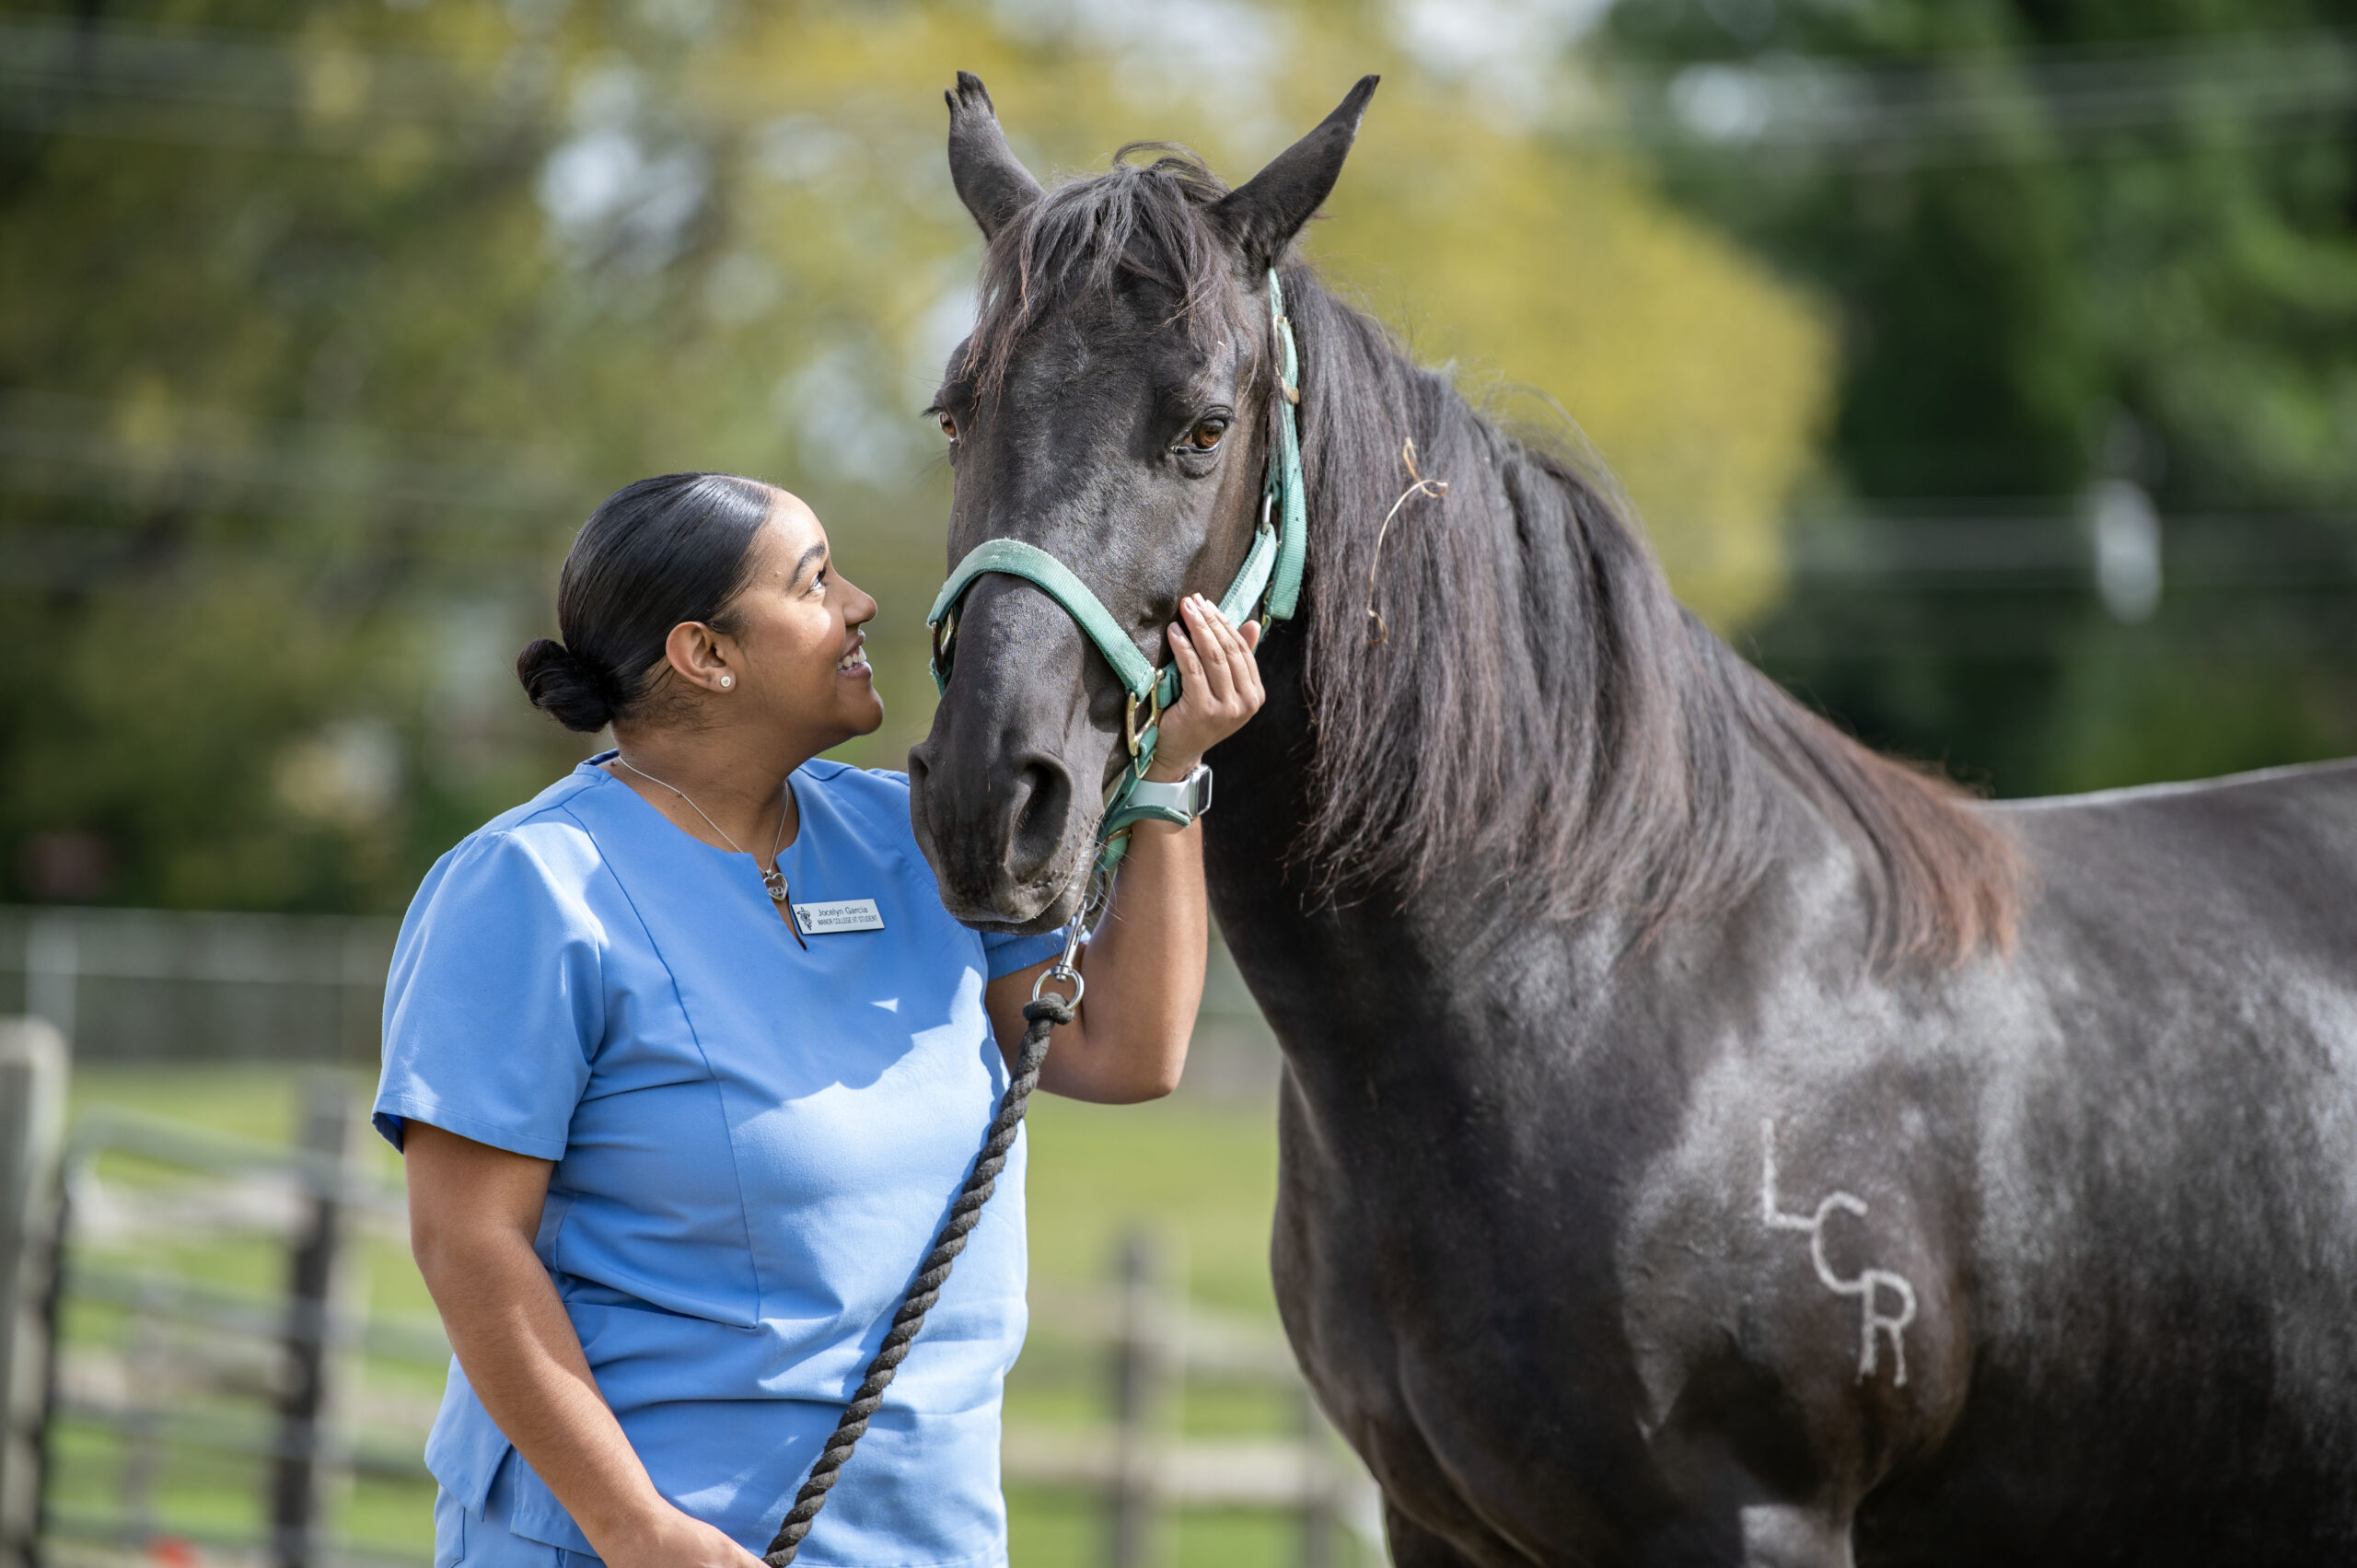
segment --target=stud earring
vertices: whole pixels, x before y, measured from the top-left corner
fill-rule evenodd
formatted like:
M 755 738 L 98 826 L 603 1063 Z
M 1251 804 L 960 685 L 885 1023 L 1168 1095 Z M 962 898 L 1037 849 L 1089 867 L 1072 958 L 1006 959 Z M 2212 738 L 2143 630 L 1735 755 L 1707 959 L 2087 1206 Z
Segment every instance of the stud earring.
M 734 679 L 733 676 L 724 674 L 719 680 L 720 687 L 724 690 L 733 689 Z

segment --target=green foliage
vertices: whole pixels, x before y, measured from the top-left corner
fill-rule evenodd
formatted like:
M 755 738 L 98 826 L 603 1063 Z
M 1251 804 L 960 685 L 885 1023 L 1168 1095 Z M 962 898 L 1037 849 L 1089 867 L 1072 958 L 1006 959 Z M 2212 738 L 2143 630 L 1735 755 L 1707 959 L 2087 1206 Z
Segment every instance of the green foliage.
M 1641 83 L 1630 102 L 1683 106 L 1646 122 L 1664 186 L 1764 252 L 1837 311 L 1843 348 L 1827 468 L 1794 542 L 1903 563 L 1930 517 L 1983 542 L 1941 569 L 1803 580 L 1782 611 L 1753 630 L 1769 666 L 1875 739 L 1950 762 L 2011 794 L 2200 774 L 2357 749 L 2357 653 L 2345 633 L 2357 565 L 2357 160 L 2345 132 L 2357 89 L 2345 29 L 2357 12 L 2334 1 L 1887 0 L 1854 6 L 1750 0 L 1621 0 L 1608 21 L 1609 52 Z M 2167 587 L 2155 621 L 2122 628 L 2101 613 L 2084 564 L 2061 575 L 2012 569 L 2000 535 L 2042 518 L 2041 563 L 2086 559 L 2082 487 L 2108 474 L 2147 486 L 2163 516 Z
M 1783 505 L 1810 460 L 1828 389 L 1831 345 L 1815 311 L 1793 292 L 1770 285 L 1740 251 L 1666 211 L 1618 157 L 1568 151 L 1463 112 L 1457 94 L 1436 91 L 1411 75 L 1396 92 L 1387 83 L 1312 248 L 1331 273 L 1372 300 L 1379 315 L 1412 322 L 1411 343 L 1422 356 L 1460 363 L 1467 389 L 1511 423 L 1562 440 L 1563 410 L 1626 488 L 1685 601 L 1720 626 L 1735 626 L 1782 595 Z
M 1135 134 L 1179 137 L 1241 176 L 1316 120 L 1362 70 L 1388 73 L 1363 151 L 1315 248 L 1387 308 L 1449 327 L 1428 345 L 1550 393 L 1579 414 L 1649 512 L 1698 602 L 1730 623 L 1773 596 L 1781 569 L 1775 519 L 1819 414 L 1825 339 L 1809 311 L 1721 240 L 1668 211 L 1613 161 L 1562 146 L 1446 74 L 1419 73 L 1387 6 L 1353 0 L 1216 6 L 1167 27 L 1151 8 L 1025 1 L 721 6 L 702 0 L 159 1 L 150 5 L 10 11 L 0 35 L 0 897 L 315 910 L 399 908 L 435 854 L 566 766 L 586 748 L 525 707 L 507 670 L 517 647 L 546 628 L 556 562 L 594 501 L 631 478 L 683 468 L 735 469 L 785 482 L 826 517 L 846 569 L 884 603 L 872 645 L 890 719 L 853 758 L 894 767 L 930 718 L 921 614 L 942 571 L 946 483 L 922 409 L 968 315 L 978 242 L 943 168 L 941 89 L 961 67 L 988 79 L 1020 151 L 1041 173 L 1093 167 Z

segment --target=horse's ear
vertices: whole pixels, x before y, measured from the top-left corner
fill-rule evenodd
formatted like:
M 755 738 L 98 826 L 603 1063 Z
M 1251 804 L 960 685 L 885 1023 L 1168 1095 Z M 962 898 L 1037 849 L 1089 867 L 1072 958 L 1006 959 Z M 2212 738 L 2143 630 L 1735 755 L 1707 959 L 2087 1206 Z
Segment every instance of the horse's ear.
M 1225 229 L 1241 248 L 1254 275 L 1272 265 L 1331 192 L 1380 76 L 1363 76 L 1326 120 L 1218 203 L 1213 213 Z
M 982 82 L 971 73 L 958 72 L 956 87 L 944 94 L 950 111 L 948 159 L 955 188 L 987 239 L 994 236 L 1004 224 L 1041 194 L 1041 187 L 1011 151 Z

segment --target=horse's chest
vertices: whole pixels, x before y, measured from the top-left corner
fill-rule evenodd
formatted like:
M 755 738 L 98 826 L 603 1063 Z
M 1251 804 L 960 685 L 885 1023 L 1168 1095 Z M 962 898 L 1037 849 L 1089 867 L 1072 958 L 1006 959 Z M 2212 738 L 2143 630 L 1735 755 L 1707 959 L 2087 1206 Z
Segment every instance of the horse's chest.
M 1642 1491 L 1643 1468 L 1611 1279 L 1613 1218 L 1567 1184 L 1563 1172 L 1520 1162 L 1512 1151 L 1528 1139 L 1501 1140 L 1478 1108 L 1429 1106 L 1414 1126 L 1355 1122 L 1339 1138 L 1298 1103 L 1288 1104 L 1273 1260 L 1279 1301 L 1297 1351 L 1324 1406 L 1357 1447 L 1395 1504 L 1459 1539 L 1566 1545 L 1618 1537 L 1617 1516 Z

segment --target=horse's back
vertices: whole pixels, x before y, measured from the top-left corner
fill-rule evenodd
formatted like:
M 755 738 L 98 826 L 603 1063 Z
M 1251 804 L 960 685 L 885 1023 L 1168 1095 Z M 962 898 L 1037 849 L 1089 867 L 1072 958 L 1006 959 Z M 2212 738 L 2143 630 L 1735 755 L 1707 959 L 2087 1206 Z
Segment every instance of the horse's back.
M 2281 1200 L 2307 1211 L 2296 1226 L 2312 1243 L 2330 1239 L 2344 1269 L 2357 1267 L 2357 760 L 1995 808 L 2019 829 L 2033 876 L 2014 971 L 2052 1032 L 2027 1051 L 2049 1105 L 2079 1107 L 2086 1133 L 2101 1132 L 2111 1175 L 2142 1166 L 2151 1180 L 2119 1187 L 2113 1195 L 2219 1202 L 2252 1222 L 2261 1189 L 2282 1186 Z
M 2027 866 L 2019 970 L 2089 1027 L 2141 1028 L 2155 1016 L 2177 1026 L 2213 1025 L 2226 1035 L 2281 1039 L 2315 1034 L 2341 1045 L 2340 1071 L 2357 1075 L 2357 759 L 2202 781 L 1999 805 L 1988 809 L 2021 841 Z M 2281 1013 L 2263 1020 L 2252 1013 L 2257 1000 L 2287 1006 L 2305 1020 L 2287 1029 Z
M 2202 780 L 1994 805 L 1989 811 L 2018 833 L 2031 854 L 2033 901 L 2061 900 L 2062 909 L 2141 924 L 2150 918 L 2184 914 L 2213 927 L 2238 918 L 2269 926 L 2270 935 L 2344 935 L 2357 928 L 2357 758 Z M 2337 951 L 2345 970 L 2353 955 L 2344 944 Z

